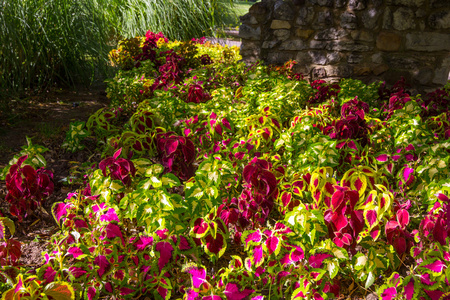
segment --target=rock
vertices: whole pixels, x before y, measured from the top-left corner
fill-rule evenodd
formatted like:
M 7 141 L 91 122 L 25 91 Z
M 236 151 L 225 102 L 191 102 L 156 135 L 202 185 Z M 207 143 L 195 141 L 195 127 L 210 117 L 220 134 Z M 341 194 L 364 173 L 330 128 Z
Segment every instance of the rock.
M 281 20 L 273 20 L 271 24 L 271 29 L 289 29 L 291 28 L 291 24 L 287 21 Z
M 401 36 L 398 35 L 394 33 L 385 32 L 381 32 L 378 36 L 376 41 L 376 45 L 379 50 L 384 51 L 398 51 L 400 48 L 402 40 Z
M 271 49 L 280 44 L 282 42 L 277 40 L 276 40 L 274 41 L 264 41 L 262 45 L 262 48 L 265 49 Z
M 308 53 L 310 57 L 313 64 L 323 65 L 327 64 L 328 61 L 327 56 L 325 51 L 308 51 Z
M 353 68 L 350 66 L 346 65 L 342 65 L 340 66 L 327 66 L 325 67 L 326 73 L 328 76 L 329 77 L 350 77 L 353 73 Z
M 394 12 L 393 17 L 393 28 L 400 31 L 410 29 L 414 29 L 415 27 L 415 22 L 414 13 L 412 9 L 404 7 L 401 7 Z
M 331 41 L 326 43 L 325 49 L 332 51 L 349 51 L 362 52 L 369 51 L 373 49 L 374 48 L 368 45 L 356 43 L 353 41 L 344 41 L 338 40 L 336 41 Z
M 340 16 L 341 27 L 347 29 L 356 29 L 357 27 L 357 18 L 355 14 L 351 12 L 345 11 L 347 12 L 342 13 L 341 18 Z
M 373 54 L 371 58 L 372 62 L 378 64 L 382 64 L 384 61 L 383 57 L 381 53 L 375 53 L 377 54 Z
M 417 7 L 422 6 L 425 2 L 425 0 L 394 0 L 392 1 L 394 5 L 401 5 L 411 7 Z
M 256 3 L 250 7 L 249 12 L 249 13 L 255 17 L 258 23 L 262 23 L 267 19 L 267 15 L 269 12 L 265 2 L 258 2 Z
M 392 25 L 392 10 L 391 12 L 390 8 L 386 8 L 383 14 L 382 27 L 384 29 L 390 29 Z
M 413 79 L 414 79 L 418 82 L 423 85 L 429 84 L 433 78 L 434 74 L 433 70 L 429 68 L 422 68 L 424 69 L 417 70 L 414 72 Z
M 449 68 L 444 66 L 435 70 L 434 77 L 432 82 L 436 84 L 443 85 L 444 85 L 447 83 L 449 76 L 450 72 L 449 74 L 450 69 Z
M 296 24 L 299 25 L 307 25 L 311 23 L 314 18 L 314 11 L 312 7 L 303 7 L 299 9 L 298 16 L 296 20 Z
M 294 51 L 306 49 L 306 46 L 303 40 L 297 39 L 299 40 L 289 40 L 285 41 L 280 45 L 279 50 L 287 50 Z
M 428 19 L 428 23 L 431 28 L 436 29 L 446 29 L 450 28 L 450 10 L 446 11 L 442 11 L 431 14 Z
M 434 8 L 450 7 L 450 1 L 440 0 L 430 0 L 430 6 Z
M 240 17 L 240 19 L 241 23 L 250 25 L 254 25 L 258 24 L 258 22 L 254 16 L 248 13 L 243 16 Z
M 327 63 L 329 64 L 333 64 L 337 63 L 341 60 L 342 56 L 339 52 L 331 52 L 327 54 Z
M 283 41 L 287 40 L 290 36 L 290 30 L 284 29 L 277 29 L 279 30 L 274 30 L 273 33 L 276 38 L 281 41 Z
M 378 9 L 373 8 L 369 8 L 371 9 L 367 9 L 362 15 L 362 21 L 365 28 L 371 29 L 375 28 L 376 25 L 380 14 Z
M 249 42 L 241 44 L 240 50 L 240 54 L 244 57 L 250 56 L 253 57 L 259 57 L 260 55 L 260 53 L 259 42 Z
M 297 37 L 299 37 L 305 40 L 306 40 L 316 31 L 309 29 L 296 29 L 295 33 Z
M 274 17 L 275 19 L 284 20 L 293 20 L 294 18 L 294 10 L 292 6 L 291 6 L 289 2 L 281 1 L 283 0 L 279 0 L 275 3 L 274 8 Z
M 389 66 L 385 64 L 381 64 L 383 65 L 379 65 L 373 68 L 372 73 L 373 71 L 374 75 L 378 76 L 384 73 L 389 70 Z M 378 299 L 377 297 L 376 299 Z
M 348 56 L 347 61 L 350 64 L 355 64 L 360 63 L 363 59 L 363 55 L 354 53 L 352 53 Z
M 295 59 L 296 54 L 294 53 L 296 52 L 284 52 L 274 51 L 268 53 L 266 61 L 270 64 L 276 64 L 280 65 L 285 63 L 287 61 Z
M 317 0 L 317 4 L 319 4 L 321 6 L 332 7 L 333 5 L 333 0 Z
M 366 2 L 363 0 L 350 0 L 348 6 L 349 9 L 352 10 L 363 10 L 366 6 L 364 2 Z
M 325 78 L 327 75 L 326 70 L 322 67 L 318 68 L 316 68 L 312 69 L 311 73 L 311 77 L 312 79 L 316 79 Z
M 325 49 L 326 45 L 327 47 L 327 42 L 321 41 L 312 40 L 309 44 L 309 48 L 314 49 Z
M 319 40 L 333 40 L 340 39 L 347 36 L 348 34 L 345 30 L 341 29 L 331 28 L 327 28 L 329 29 L 325 29 L 318 32 L 316 34 L 314 37 L 314 39 Z
M 423 9 L 419 9 L 415 12 L 415 16 L 418 18 L 422 18 L 426 16 L 427 14 L 427 12 Z
M 359 76 L 368 75 L 372 73 L 372 68 L 371 70 L 370 66 L 355 66 L 353 70 L 353 74 L 357 76 Z
M 370 1 L 371 3 L 374 7 L 379 7 L 382 3 L 383 5 L 383 0 L 372 0 Z
M 335 0 L 334 3 L 334 7 L 339 8 L 344 7 L 346 4 L 346 0 Z
M 255 40 L 259 40 L 261 36 L 261 29 L 260 27 L 254 28 L 248 25 L 244 24 L 242 24 L 239 28 L 239 37 L 243 39 Z
M 450 47 L 450 35 L 445 33 L 429 32 L 420 32 L 416 33 L 410 33 L 406 35 L 406 41 L 405 45 L 407 50 L 424 51 L 449 51 Z
M 368 42 L 373 42 L 374 40 L 374 38 L 371 32 L 365 30 L 359 31 L 355 30 L 351 32 L 351 35 L 352 39 L 357 40 Z
M 331 12 L 329 11 L 320 11 L 317 16 L 317 18 L 315 24 L 318 28 L 321 28 L 325 26 L 329 26 L 333 24 L 333 16 Z

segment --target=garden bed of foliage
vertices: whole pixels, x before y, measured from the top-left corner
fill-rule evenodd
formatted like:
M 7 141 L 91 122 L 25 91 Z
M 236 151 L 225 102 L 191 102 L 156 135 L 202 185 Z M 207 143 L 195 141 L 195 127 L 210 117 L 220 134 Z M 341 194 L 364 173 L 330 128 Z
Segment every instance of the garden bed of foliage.
M 449 86 L 426 95 L 411 96 L 402 80 L 389 89 L 381 82 L 368 85 L 352 79 L 344 79 L 338 85 L 317 81 L 309 83 L 292 71 L 295 61 L 279 67 L 256 64 L 248 66 L 239 61 L 238 49 L 205 43 L 202 39 L 186 42 L 168 41 L 163 35 L 148 32 L 146 37 L 124 40 L 110 54 L 111 60 L 120 70 L 108 83 L 109 108 L 99 110 L 85 122 L 72 123 L 63 146 L 70 152 L 80 151 L 87 145 L 95 145 L 104 158 L 99 164 L 86 164 L 68 179 L 72 193 L 52 206 L 52 213 L 61 229 L 50 238 L 39 269 L 28 269 L 18 264 L 22 246 L 14 237 L 14 223 L 26 218 L 42 204 L 53 190 L 52 173 L 45 169 L 44 148 L 34 145 L 16 156 L 4 171 L 11 215 L 1 218 L 0 275 L 5 281 L 3 299 L 90 299 L 251 299 L 331 299 L 343 296 L 364 296 L 375 292 L 381 299 L 444 299 L 450 293 L 450 228 L 449 177 L 450 137 Z

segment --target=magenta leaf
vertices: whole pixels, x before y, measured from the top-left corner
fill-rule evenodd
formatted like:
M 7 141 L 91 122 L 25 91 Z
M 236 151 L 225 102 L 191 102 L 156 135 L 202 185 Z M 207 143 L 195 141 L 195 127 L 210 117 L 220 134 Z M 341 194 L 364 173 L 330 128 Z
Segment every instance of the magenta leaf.
M 414 280 L 412 277 L 409 282 L 408 282 L 404 288 L 404 290 L 405 296 L 407 300 L 411 300 L 413 297 L 415 291 L 414 286 Z
M 97 290 L 93 287 L 92 286 L 88 288 L 87 292 L 87 296 L 88 300 L 93 300 L 95 297 L 97 293 Z
M 242 291 L 239 290 L 239 286 L 235 283 L 228 283 L 225 289 L 224 293 L 227 298 L 227 300 L 241 300 L 245 298 L 254 292 L 254 290 L 246 289 L 245 289 Z
M 318 253 L 320 254 L 316 254 L 310 257 L 308 261 L 309 265 L 313 268 L 321 268 L 322 266 L 323 261 L 328 258 L 332 257 L 332 255 L 324 253 Z
M 400 209 L 397 213 L 396 215 L 397 221 L 401 228 L 404 230 L 409 223 L 409 215 L 408 211 L 404 209 Z
M 141 236 L 137 242 L 135 243 L 135 247 L 136 247 L 138 251 L 142 251 L 148 246 L 153 244 L 153 237 L 151 237 Z
M 388 155 L 386 154 L 382 154 L 374 158 L 378 161 L 381 162 L 386 162 L 388 159 Z
M 82 255 L 84 254 L 82 250 L 80 248 L 76 247 L 71 247 L 68 249 L 68 253 L 72 255 L 73 255 L 74 258 L 78 258 L 77 257 Z
M 191 289 L 185 294 L 187 295 L 187 299 L 185 300 L 197 300 L 199 296 L 199 293 Z
M 375 210 L 368 210 L 366 214 L 366 219 L 368 222 L 370 227 L 371 226 L 377 221 L 377 214 Z
M 252 259 L 255 265 L 257 266 L 262 262 L 263 258 L 263 254 L 262 245 L 257 245 L 253 250 L 253 255 Z
M 275 236 L 271 236 L 266 240 L 265 244 L 268 250 L 269 254 L 270 255 L 275 252 L 280 245 L 280 243 L 279 238 Z
M 188 272 L 191 276 L 194 289 L 195 288 L 200 288 L 202 284 L 206 281 L 206 270 L 203 268 L 192 267 Z
M 216 235 L 216 238 L 214 238 L 211 234 L 206 237 L 205 239 L 207 248 L 210 253 L 219 254 L 223 249 L 225 245 L 225 240 L 222 234 L 218 232 Z
M 113 239 L 117 237 L 119 237 L 124 243 L 123 239 L 123 236 L 120 228 L 117 224 L 111 223 L 110 223 L 105 227 L 106 235 L 107 239 Z
M 47 267 L 47 268 L 43 276 L 45 280 L 49 283 L 54 281 L 54 278 L 56 274 L 56 271 L 51 267 Z
M 381 295 L 381 299 L 384 300 L 390 300 L 394 299 L 397 295 L 397 291 L 395 287 L 392 287 L 385 289 Z
M 221 300 L 223 299 L 219 296 L 215 295 L 211 295 L 209 296 L 205 296 L 201 299 L 204 300 Z
M 446 265 L 440 260 L 437 260 L 429 264 L 421 266 L 423 268 L 425 268 L 431 270 L 433 272 L 437 273 L 441 273 Z
M 97 271 L 97 272 L 100 278 L 101 277 L 106 273 L 108 272 L 110 268 L 110 264 L 106 256 L 100 255 L 94 259 L 94 264 L 100 268 Z
M 262 238 L 262 236 L 259 230 L 258 230 L 254 232 L 249 234 L 245 239 L 245 246 L 247 247 L 250 241 L 253 242 L 257 243 L 261 242 Z
M 169 261 L 171 259 L 173 250 L 174 250 L 172 246 L 169 242 L 165 242 L 161 241 L 163 242 L 158 242 L 155 247 L 156 251 L 160 252 L 160 256 L 158 260 L 158 266 L 160 271 L 164 268 Z

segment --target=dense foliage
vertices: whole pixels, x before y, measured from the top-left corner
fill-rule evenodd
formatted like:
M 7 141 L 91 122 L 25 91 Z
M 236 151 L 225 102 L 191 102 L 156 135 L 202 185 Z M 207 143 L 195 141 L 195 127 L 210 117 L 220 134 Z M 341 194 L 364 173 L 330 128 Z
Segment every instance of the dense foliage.
M 58 299 L 98 299 L 110 296 L 125 299 L 147 296 L 153 299 L 325 299 L 376 292 L 381 299 L 440 299 L 450 293 L 450 179 L 449 175 L 450 141 L 449 87 L 423 96 L 409 94 L 404 80 L 388 90 L 381 82 L 366 85 L 357 80 L 345 79 L 338 84 L 316 81 L 310 84 L 292 71 L 295 61 L 280 67 L 242 64 L 236 49 L 206 43 L 201 39 L 188 42 L 171 42 L 160 33 L 148 32 L 145 37 L 126 40 L 110 54 L 112 62 L 121 69 L 107 84 L 111 107 L 97 112 L 85 123 L 73 123 L 64 144 L 68 151 L 79 151 L 86 136 L 95 137 L 104 156 L 98 167 L 88 168 L 80 179 L 84 183 L 64 200 L 53 205 L 52 212 L 61 229 L 51 239 L 41 267 L 33 274 L 15 265 L 20 248 L 10 255 L 7 249 L 14 239 L 5 239 L 0 258 L 3 275 L 13 286 L 1 299 L 13 299 L 14 295 L 31 295 L 30 299 L 44 299 L 45 295 Z M 20 157 L 9 170 L 10 178 L 20 170 L 25 174 L 24 157 Z M 4 218 L 0 224 L 12 228 L 10 220 Z

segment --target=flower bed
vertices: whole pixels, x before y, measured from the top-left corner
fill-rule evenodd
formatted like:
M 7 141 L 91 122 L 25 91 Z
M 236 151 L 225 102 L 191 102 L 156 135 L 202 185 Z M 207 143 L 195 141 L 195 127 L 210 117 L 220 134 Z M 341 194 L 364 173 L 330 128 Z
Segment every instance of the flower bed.
M 148 297 L 153 299 L 328 299 L 376 292 L 381 299 L 407 298 L 441 299 L 450 293 L 450 225 L 449 178 L 450 136 L 449 87 L 423 96 L 410 96 L 402 79 L 390 90 L 380 82 L 367 85 L 348 78 L 335 85 L 316 80 L 310 84 L 292 71 L 295 61 L 280 67 L 257 65 L 247 66 L 241 62 L 237 49 L 212 45 L 201 40 L 170 42 L 163 35 L 148 32 L 146 37 L 123 41 L 111 54 L 112 62 L 121 69 L 107 84 L 111 107 L 97 112 L 85 123 L 72 124 L 64 145 L 70 151 L 82 150 L 85 137 L 95 137 L 104 158 L 97 167 L 87 169 L 82 187 L 68 195 L 66 200 L 53 205 L 52 212 L 61 229 L 52 238 L 42 266 L 33 274 L 15 266 L 16 256 L 8 256 L 8 246 L 15 243 L 3 233 L 0 259 L 3 275 L 14 285 L 1 299 L 14 299 L 14 295 L 46 295 L 58 299 L 135 299 Z M 22 204 L 15 214 L 21 216 L 31 203 L 38 206 L 43 197 L 19 202 L 32 194 L 18 178 L 20 172 L 36 174 L 32 159 L 24 156 L 12 164 L 9 177 L 13 202 Z M 48 195 L 50 173 L 39 169 L 46 181 L 38 186 L 45 190 L 38 195 Z M 1 225 L 14 229 L 9 219 L 3 217 Z

